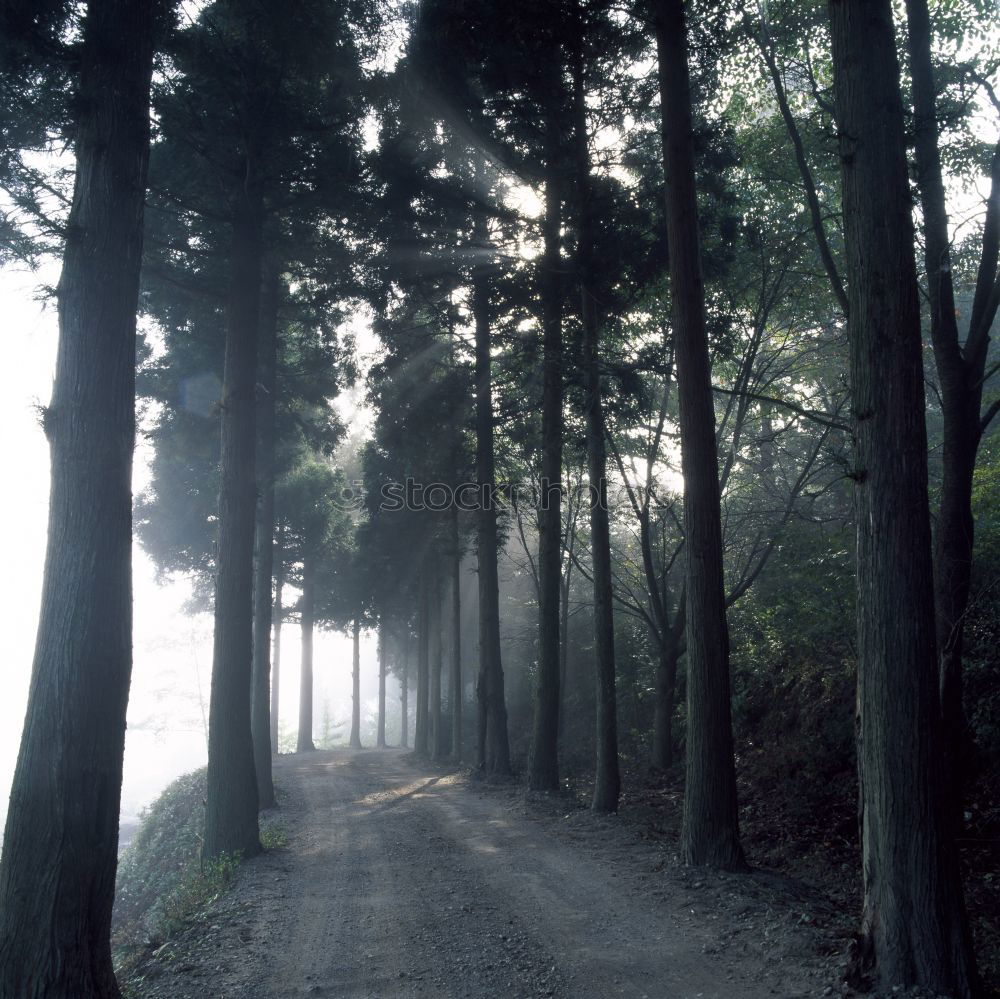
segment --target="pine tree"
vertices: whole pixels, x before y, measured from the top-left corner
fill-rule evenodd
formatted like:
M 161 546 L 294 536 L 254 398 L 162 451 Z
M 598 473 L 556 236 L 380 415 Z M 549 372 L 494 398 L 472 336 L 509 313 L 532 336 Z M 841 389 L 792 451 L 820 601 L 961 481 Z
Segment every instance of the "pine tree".
M 47 547 L 40 616 L 26 717 L 12 790 L 0 867 L 0 994 L 23 997 L 73 996 L 97 999 L 119 996 L 111 961 L 110 928 L 114 892 L 126 713 L 132 661 L 131 552 L 131 478 L 135 431 L 134 400 L 137 307 L 149 141 L 149 101 L 156 23 L 168 6 L 143 0 L 91 0 L 85 10 L 74 95 L 73 143 L 76 171 L 58 291 L 59 343 L 53 395 L 44 415 L 52 468 Z M 47 4 L 37 15 L 62 13 Z M 5 48 L 19 36 L 5 34 Z
M 962 998 L 974 995 L 977 985 L 946 801 L 935 637 L 920 318 L 902 100 L 891 3 L 832 0 L 830 12 L 843 185 L 853 419 L 857 445 L 854 478 L 857 508 L 858 682 L 858 753 L 865 909 L 854 971 L 872 975 L 881 989 L 915 985 Z
M 692 116 L 684 5 L 682 0 L 658 0 L 654 8 L 659 64 L 671 287 L 671 306 L 677 374 L 683 474 L 686 569 L 686 642 L 688 665 L 687 700 L 687 750 L 682 853 L 687 864 L 739 869 L 745 865 L 739 835 L 730 691 L 728 630 L 724 590 L 719 477 L 710 364 L 706 328 L 695 182 Z

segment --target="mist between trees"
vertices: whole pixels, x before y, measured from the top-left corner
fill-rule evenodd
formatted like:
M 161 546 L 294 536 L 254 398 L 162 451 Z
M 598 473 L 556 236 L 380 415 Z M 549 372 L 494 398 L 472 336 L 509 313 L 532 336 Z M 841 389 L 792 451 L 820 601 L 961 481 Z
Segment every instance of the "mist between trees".
M 133 662 L 131 563 L 133 535 L 161 574 L 191 584 L 190 610 L 214 621 L 203 818 L 194 833 L 207 868 L 226 874 L 264 852 L 259 815 L 279 803 L 273 773 L 280 750 L 295 749 L 289 780 L 309 781 L 308 756 L 344 735 L 346 760 L 396 739 L 416 767 L 453 767 L 482 782 L 521 781 L 532 795 L 638 821 L 684 865 L 750 879 L 751 866 L 772 865 L 808 879 L 857 925 L 835 983 L 844 990 L 911 988 L 969 999 L 1000 983 L 1000 926 L 991 892 L 999 860 L 1000 520 L 996 321 L 1000 300 L 1000 43 L 993 0 L 711 3 L 700 0 L 211 0 L 5 0 L 0 7 L 0 261 L 58 260 L 59 350 L 52 396 L 40 415 L 52 457 L 48 543 L 30 691 L 0 863 L 0 997 L 118 997 L 110 940 L 127 705 Z M 318 676 L 332 668 L 351 678 L 350 718 L 317 704 Z M 132 465 L 138 433 L 151 453 L 148 485 L 132 500 Z M 342 663 L 320 661 L 316 634 L 346 635 Z M 278 727 L 292 672 L 297 686 L 295 735 Z M 362 677 L 362 645 L 377 635 L 377 664 Z M 371 820 L 379 791 L 357 799 L 357 822 Z M 296 663 L 281 651 L 290 626 L 300 640 Z

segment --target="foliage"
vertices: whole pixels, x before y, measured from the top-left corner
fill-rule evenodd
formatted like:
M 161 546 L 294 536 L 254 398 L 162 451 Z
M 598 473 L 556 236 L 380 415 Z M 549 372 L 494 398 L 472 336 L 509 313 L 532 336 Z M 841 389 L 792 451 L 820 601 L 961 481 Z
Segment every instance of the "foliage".
M 115 935 L 120 944 L 135 944 L 162 936 L 166 909 L 184 881 L 198 871 L 204 823 L 204 806 L 206 771 L 202 769 L 181 777 L 171 783 L 142 815 L 142 822 L 130 845 L 119 860 L 114 920 Z
M 116 960 L 127 963 L 131 956 L 169 940 L 186 927 L 203 919 L 233 880 L 242 858 L 230 854 L 207 862 L 200 857 L 204 827 L 204 801 L 206 790 L 206 770 L 201 769 L 175 779 L 142 814 L 140 827 L 119 860 L 112 931 Z M 261 841 L 265 849 L 282 848 L 287 840 L 287 834 L 280 822 L 270 817 L 261 824 Z
M 972 593 L 966 629 L 966 670 L 964 696 L 970 733 L 979 755 L 979 770 L 995 774 L 1000 770 L 1000 434 L 995 433 L 982 445 L 980 463 L 974 478 L 973 505 L 977 531 Z

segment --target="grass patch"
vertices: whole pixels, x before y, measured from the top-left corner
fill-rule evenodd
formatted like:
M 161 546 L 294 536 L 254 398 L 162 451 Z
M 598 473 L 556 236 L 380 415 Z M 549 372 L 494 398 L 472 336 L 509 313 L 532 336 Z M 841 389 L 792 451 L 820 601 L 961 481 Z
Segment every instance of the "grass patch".
M 224 855 L 210 861 L 202 861 L 198 868 L 188 870 L 180 882 L 166 898 L 158 914 L 156 929 L 157 937 L 148 942 L 153 945 L 170 939 L 191 923 L 206 918 L 211 906 L 231 884 L 242 857 L 238 854 Z
M 265 851 L 283 848 L 287 845 L 287 830 L 282 823 L 273 818 L 269 817 L 261 820 L 260 829 L 260 842 Z

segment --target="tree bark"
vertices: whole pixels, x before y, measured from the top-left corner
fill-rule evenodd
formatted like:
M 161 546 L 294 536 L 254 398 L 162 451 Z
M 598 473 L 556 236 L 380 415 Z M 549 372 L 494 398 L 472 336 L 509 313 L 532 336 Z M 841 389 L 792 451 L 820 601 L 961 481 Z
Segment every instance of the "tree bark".
M 388 629 L 383 618 L 380 622 L 378 634 L 379 678 L 377 732 L 376 742 L 377 748 L 385 748 L 386 744 L 385 732 L 386 728 L 386 689 Z
M 425 579 L 419 593 L 417 671 L 416 709 L 414 743 L 414 751 L 417 756 L 427 757 L 429 748 L 428 718 L 429 698 L 429 647 L 430 629 L 429 588 Z
M 257 403 L 257 471 L 258 495 L 255 548 L 254 611 L 252 713 L 252 732 L 259 807 L 264 810 L 275 805 L 271 764 L 272 752 L 270 715 L 272 596 L 274 552 L 275 498 L 274 488 L 275 464 L 275 433 L 274 429 L 277 351 L 277 331 L 280 288 L 280 278 L 276 271 L 269 275 L 263 290 L 260 329 L 259 392 Z
M 542 427 L 542 461 L 538 512 L 539 654 L 532 739 L 528 765 L 528 785 L 535 791 L 556 791 L 559 787 L 558 755 L 561 664 L 560 602 L 562 575 L 562 512 L 563 360 L 562 339 L 561 182 L 560 140 L 557 113 L 554 107 L 549 110 L 546 122 L 547 174 L 543 228 L 544 244 L 539 290 L 542 300 L 543 350 Z
M 245 857 L 259 852 L 258 805 L 251 723 L 253 612 L 253 557 L 256 498 L 255 463 L 256 435 L 255 393 L 257 370 L 262 253 L 262 200 L 256 177 L 255 153 L 247 142 L 243 187 L 237 194 L 233 231 L 230 298 L 228 303 L 222 402 L 222 434 L 213 665 L 210 709 L 204 857 L 238 853 Z
M 315 563 L 311 552 L 307 551 L 302 568 L 302 594 L 300 608 L 301 646 L 300 690 L 299 703 L 299 719 L 296 752 L 311 752 L 315 750 L 313 738 L 313 719 L 314 715 L 313 698 L 314 689 L 313 672 L 313 644 L 315 621 Z
M 586 384 L 585 417 L 590 496 L 591 550 L 593 572 L 596 685 L 596 744 L 597 750 L 592 810 L 599 812 L 617 812 L 620 787 L 618 756 L 616 672 L 614 644 L 613 591 L 607 487 L 605 429 L 601 393 L 600 324 L 594 292 L 593 231 L 590 170 L 586 108 L 583 25 L 581 16 L 580 35 L 573 68 L 578 220 L 577 268 L 581 287 L 581 314 L 583 330 L 582 359 Z
M 360 734 L 360 639 L 361 625 L 360 614 L 353 621 L 352 687 L 352 715 L 349 745 L 353 749 L 363 749 Z
M 975 972 L 962 903 L 960 874 L 943 803 L 945 785 L 936 660 L 920 316 L 902 106 L 890 0 L 834 0 L 829 6 L 840 141 L 848 286 L 853 418 L 856 440 L 858 643 L 858 749 L 865 909 L 854 968 L 856 975 L 872 975 L 881 990 L 913 985 L 965 999 L 975 993 Z
M 463 751 L 463 689 L 462 666 L 461 617 L 461 572 L 462 556 L 459 539 L 457 507 L 453 507 L 452 518 L 452 594 L 452 614 L 451 667 L 449 687 L 451 714 L 451 757 L 456 760 L 461 760 Z
M 401 748 L 408 748 L 409 740 L 409 682 L 410 660 L 410 634 L 408 621 L 404 625 L 404 633 L 402 663 L 400 686 L 401 732 L 400 742 Z
M 160 6 L 143 0 L 108 0 L 88 4 L 81 45 L 75 140 L 76 176 L 58 292 L 59 338 L 55 383 L 44 421 L 51 451 L 51 490 L 41 606 L 27 710 L 11 793 L 0 875 L 0 994 L 27 999 L 61 996 L 101 999 L 120 996 L 112 968 L 109 934 L 115 883 L 125 721 L 132 660 L 131 550 L 131 478 L 135 433 L 134 403 L 135 331 L 149 139 L 149 97 L 155 16 Z
M 687 750 L 682 855 L 686 863 L 733 870 L 745 867 L 739 834 L 730 695 L 729 644 L 724 591 L 720 490 L 711 371 L 706 328 L 695 180 L 692 111 L 683 0 L 654 0 L 660 84 L 672 311 L 678 390 L 684 492 L 687 616 Z
M 491 315 L 489 277 L 486 266 L 476 270 L 473 280 L 472 307 L 475 331 L 476 425 L 476 468 L 480 506 L 477 519 L 477 547 L 479 598 L 479 648 L 480 664 L 477 687 L 479 725 L 476 768 L 488 774 L 509 775 L 511 771 L 500 639 L 495 468 L 491 362 Z M 485 246 L 488 242 L 485 219 L 481 217 L 476 222 L 478 240 Z
M 281 656 L 281 637 L 284 614 L 283 597 L 285 574 L 283 543 L 283 530 L 280 526 L 276 532 L 274 557 L 275 565 L 275 576 L 273 618 L 273 648 L 271 678 L 270 729 L 272 752 L 276 755 L 280 752 L 279 739 L 280 676 Z
M 438 573 L 434 569 L 434 584 L 430 597 L 430 632 L 429 647 L 430 673 L 429 746 L 431 759 L 435 761 L 442 759 L 443 739 L 442 686 L 442 662 L 443 656 L 441 598 Z
M 658 656 L 655 686 L 655 698 L 653 736 L 651 759 L 652 766 L 659 770 L 667 770 L 673 765 L 673 740 L 672 723 L 675 700 L 677 668 L 679 656 L 678 634 L 671 629 L 664 637 L 654 633 Z
M 559 732 L 560 738 L 565 730 L 566 718 L 566 703 L 568 690 L 569 664 L 568 646 L 569 630 L 569 605 L 570 589 L 569 580 L 565 575 L 561 582 L 560 635 L 560 645 Z M 571 563 L 566 569 L 567 577 L 571 570 Z

